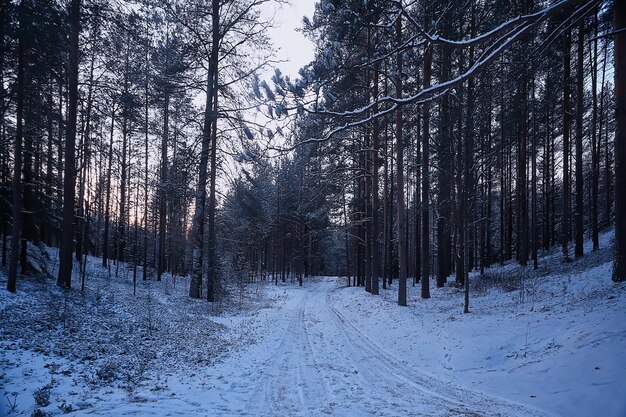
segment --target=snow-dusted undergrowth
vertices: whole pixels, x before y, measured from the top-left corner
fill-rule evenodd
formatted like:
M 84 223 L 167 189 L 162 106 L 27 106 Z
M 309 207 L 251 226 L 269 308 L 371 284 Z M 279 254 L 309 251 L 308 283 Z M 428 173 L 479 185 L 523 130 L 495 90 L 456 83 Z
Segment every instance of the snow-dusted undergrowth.
M 0 415 L 28 415 L 37 408 L 50 414 L 86 410 L 105 398 L 101 395 L 127 396 L 130 401 L 141 401 L 135 394 L 142 390 L 160 391 L 167 383 L 168 375 L 193 373 L 194 369 L 210 367 L 234 349 L 250 343 L 254 337 L 254 331 L 248 328 L 245 319 L 260 308 L 271 305 L 272 300 L 262 299 L 255 286 L 236 299 L 214 304 L 188 298 L 188 279 L 165 274 L 161 282 L 141 280 L 141 267 L 137 272 L 137 290 L 133 296 L 132 266 L 122 263 L 118 270 L 113 264 L 110 271 L 100 265 L 101 259 L 88 257 L 85 291 L 81 291 L 80 276 L 76 262 L 72 291 L 63 291 L 55 285 L 57 250 L 30 246 L 29 250 L 36 255 L 29 260 L 40 269 L 38 278 L 20 277 L 16 295 L 0 290 Z M 0 272 L 0 284 L 6 286 L 6 277 Z

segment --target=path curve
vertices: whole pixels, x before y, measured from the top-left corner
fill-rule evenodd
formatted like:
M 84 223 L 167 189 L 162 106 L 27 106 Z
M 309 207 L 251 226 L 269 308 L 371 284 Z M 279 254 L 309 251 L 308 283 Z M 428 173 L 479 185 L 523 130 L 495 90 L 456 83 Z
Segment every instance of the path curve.
M 392 355 L 361 332 L 333 303 L 333 298 L 341 288 L 334 278 L 309 282 L 297 302 L 291 304 L 289 311 L 282 313 L 281 320 L 290 320 L 282 334 L 272 340 L 279 346 L 256 345 L 255 350 L 273 350 L 270 359 L 260 363 L 254 372 L 264 375 L 252 389 L 254 393 L 245 407 L 246 414 L 252 416 L 281 417 L 330 416 L 347 417 L 387 416 L 391 417 L 418 416 L 450 417 L 455 416 L 498 416 L 515 417 L 547 416 L 545 413 L 462 387 L 409 366 L 405 361 Z

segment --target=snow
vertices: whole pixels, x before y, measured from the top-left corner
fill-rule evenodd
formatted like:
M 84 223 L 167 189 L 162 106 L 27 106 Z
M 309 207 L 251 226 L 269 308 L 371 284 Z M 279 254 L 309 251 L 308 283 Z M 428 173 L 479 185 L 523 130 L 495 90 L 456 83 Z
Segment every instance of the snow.
M 537 273 L 511 263 L 489 269 L 484 277 L 472 275 L 470 314 L 462 314 L 463 291 L 452 286 L 431 289 L 432 299 L 420 300 L 418 287 L 409 287 L 409 307 L 397 307 L 395 286 L 374 297 L 359 288 L 345 287 L 345 278 L 308 278 L 304 285 L 252 283 L 243 292 L 214 305 L 187 297 L 188 279 L 165 276 L 162 282 L 138 282 L 136 297 L 132 292 L 132 272 L 121 265 L 118 279 L 90 258 L 85 292 L 56 290 L 53 278 L 20 278 L 17 295 L 0 290 L 0 416 L 30 416 L 36 408 L 50 415 L 122 416 L 127 415 L 304 416 L 592 416 L 623 417 L 626 413 L 622 383 L 626 376 L 626 285 L 611 283 L 611 234 L 602 235 L 601 250 L 564 265 L 557 251 L 543 255 Z M 54 264 L 55 252 L 50 250 L 50 264 Z M 49 391 L 49 404 L 41 403 Z M 39 390 L 37 405 L 33 395 Z
M 560 264 L 560 253 L 542 258 L 537 276 L 523 276 L 519 267 L 510 264 L 488 270 L 489 276 L 501 278 L 509 288 L 517 281 L 517 289 L 505 292 L 495 284 L 480 284 L 481 277 L 473 276 L 470 314 L 463 315 L 463 291 L 453 287 L 431 288 L 431 300 L 419 299 L 419 286 L 410 288 L 409 308 L 402 309 L 395 306 L 395 292 L 383 293 L 384 303 L 374 297 L 364 297 L 359 289 L 346 289 L 333 296 L 334 303 L 354 324 L 355 328 L 364 333 L 376 344 L 411 367 L 471 389 L 543 410 L 555 416 L 626 416 L 626 400 L 623 394 L 623 381 L 626 374 L 626 324 L 623 319 L 626 306 L 626 285 L 612 283 L 610 255 L 612 248 L 606 246 L 609 234 L 605 234 L 602 244 L 605 248 L 571 264 Z M 557 274 L 543 275 L 548 270 L 558 270 Z M 581 269 L 587 264 L 599 263 L 597 266 Z

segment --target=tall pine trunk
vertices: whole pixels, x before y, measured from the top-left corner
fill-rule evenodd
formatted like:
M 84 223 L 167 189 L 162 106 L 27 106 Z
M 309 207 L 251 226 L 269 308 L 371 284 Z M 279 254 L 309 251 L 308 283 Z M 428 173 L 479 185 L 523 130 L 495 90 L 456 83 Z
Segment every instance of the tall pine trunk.
M 598 207 L 598 199 L 599 159 L 600 155 L 599 151 L 600 147 L 598 138 L 597 123 L 598 116 L 597 95 L 598 61 L 598 7 L 596 7 L 596 11 L 594 15 L 594 29 L 593 50 L 590 57 L 591 63 L 592 85 L 592 115 L 591 138 L 592 170 L 591 201 L 590 207 L 592 239 L 594 251 L 599 249 Z
M 120 191 L 117 235 L 116 256 L 117 263 L 116 270 L 116 276 L 119 269 L 119 262 L 123 262 L 125 257 L 126 230 L 127 216 L 126 218 L 127 198 L 128 158 L 128 146 L 129 118 L 132 111 L 129 95 L 129 75 L 130 45 L 128 45 L 126 51 L 125 60 L 123 100 L 122 105 L 122 139 L 121 166 Z
M 75 149 L 78 94 L 78 75 L 79 53 L 78 47 L 80 26 L 80 0 L 72 0 L 70 4 L 70 41 L 69 64 L 69 97 L 68 120 L 66 130 L 63 205 L 63 215 L 62 226 L 63 234 L 59 257 L 59 269 L 57 285 L 67 289 L 71 287 L 74 216 L 75 178 L 76 171 L 75 166 Z
M 561 221 L 562 235 L 561 234 L 563 256 L 565 261 L 569 261 L 570 217 L 570 175 L 569 171 L 570 145 L 570 127 L 571 123 L 570 94 L 570 34 L 567 30 L 563 36 L 563 65 L 564 69 L 563 74 L 563 133 L 563 181 L 562 185 L 563 189 L 562 194 L 563 198 L 562 207 L 562 217 Z
M 115 115 L 116 111 L 114 104 L 111 113 L 110 142 L 109 142 L 107 171 L 106 178 L 106 186 L 105 209 L 104 223 L 103 242 L 102 265 L 104 268 L 108 267 L 109 253 L 109 240 L 110 218 L 110 207 L 111 185 L 113 150 L 114 138 Z
M 444 286 L 451 271 L 450 265 L 452 256 L 451 251 L 450 225 L 451 207 L 451 195 L 450 190 L 452 183 L 451 179 L 452 167 L 451 159 L 452 155 L 451 147 L 452 139 L 450 134 L 451 130 L 450 105 L 450 96 L 447 94 L 441 97 L 439 125 L 438 129 L 439 135 L 439 143 L 438 156 L 439 160 L 437 205 L 439 209 L 439 214 L 437 218 L 437 287 L 442 287 Z M 450 72 L 450 53 L 448 48 L 444 48 L 442 53 L 440 65 L 441 70 L 441 79 L 448 79 Z
M 16 120 L 16 129 L 14 147 L 14 161 L 12 183 L 13 211 L 13 221 L 11 245 L 11 254 L 8 273 L 7 290 L 14 293 L 16 289 L 17 273 L 21 235 L 22 231 L 21 219 L 22 201 L 21 167 L 22 163 L 23 115 L 24 101 L 25 65 L 26 33 L 25 26 L 26 0 L 21 0 L 18 11 L 19 15 L 19 28 L 18 51 L 17 74 Z
M 398 106 L 396 113 L 396 160 L 397 172 L 396 176 L 397 182 L 396 192 L 397 202 L 397 228 L 399 273 L 398 278 L 399 282 L 398 293 L 398 304 L 401 306 L 407 306 L 407 300 L 406 239 L 405 230 L 406 226 L 405 215 L 405 198 L 404 194 L 403 155 L 404 148 L 403 139 L 403 120 L 402 107 Z M 396 97 L 401 99 L 403 86 L 402 81 L 402 73 L 403 67 L 402 52 L 397 53 Z M 402 39 L 402 18 L 399 16 L 396 21 L 395 29 L 396 31 L 396 41 L 397 45 L 401 45 Z
M 379 236 L 379 144 L 379 132 L 380 122 L 377 118 L 373 124 L 372 133 L 373 145 L 372 168 L 372 260 L 372 265 L 371 270 L 372 274 L 371 293 L 375 295 L 379 294 L 379 279 L 380 259 Z M 374 101 L 378 99 L 379 68 L 377 63 L 374 68 L 373 89 L 373 93 Z M 372 111 L 376 114 L 378 111 L 378 105 L 376 103 Z
M 525 53 L 528 49 L 522 45 L 516 53 L 516 66 L 524 68 L 520 73 L 517 83 L 516 106 L 515 116 L 517 121 L 515 123 L 517 139 L 517 177 L 516 181 L 517 223 L 517 253 L 518 261 L 522 266 L 526 266 L 529 258 L 529 230 L 527 165 L 528 157 L 528 136 L 529 132 L 528 123 L 528 97 L 529 69 L 525 67 L 526 58 Z M 519 13 L 522 15 L 532 10 L 532 1 L 525 0 L 520 4 Z M 523 37 L 525 44 L 530 42 L 529 36 Z
M 218 109 L 218 84 L 219 82 L 218 73 L 220 33 L 220 4 L 219 0 L 212 0 L 212 26 L 212 56 L 213 80 L 214 84 L 212 90 L 213 98 L 211 152 L 210 194 L 209 197 L 208 230 L 209 234 L 208 239 L 208 266 L 207 289 L 207 300 L 211 302 L 215 300 L 215 287 L 217 282 L 218 274 L 217 244 L 215 224 L 216 208 L 216 189 L 217 167 L 217 131 Z
M 93 104 L 93 96 L 94 68 L 96 56 L 96 41 L 98 34 L 98 20 L 95 26 L 90 42 L 92 45 L 92 52 L 90 62 L 88 84 L 87 105 L 85 115 L 84 127 L 81 138 L 82 152 L 81 176 L 79 188 L 77 225 L 76 230 L 76 261 L 82 262 L 82 257 L 85 235 L 85 214 L 86 210 L 85 193 L 87 173 L 88 170 L 85 168 L 88 164 L 90 156 L 91 116 Z
M 532 244 L 531 253 L 532 251 L 533 268 L 538 269 L 538 237 L 537 200 L 537 127 L 535 87 L 536 85 L 534 73 L 531 83 L 532 105 L 532 126 L 531 159 L 531 216 Z
M 213 106 L 213 118 L 211 146 L 211 161 L 210 184 L 208 219 L 208 252 L 207 300 L 211 302 L 215 301 L 215 292 L 218 276 L 218 266 L 217 243 L 215 223 L 216 209 L 216 189 L 217 167 L 217 113 L 218 109 L 217 68 L 216 66 Z M 215 1 L 213 6 L 217 7 L 217 1 Z M 214 64 L 217 66 L 217 59 Z
M 150 43 L 149 24 L 147 21 L 146 28 L 145 74 L 145 81 L 144 92 L 145 96 L 144 111 L 144 194 L 143 217 L 143 250 L 142 259 L 143 263 L 142 274 L 142 280 L 147 280 L 148 258 L 148 214 L 149 198 L 148 189 L 149 159 L 149 92 L 150 70 L 149 60 L 150 50 Z M 160 276 L 157 276 L 157 280 L 160 280 Z
M 362 152 L 364 163 L 363 177 L 364 183 L 364 210 L 366 222 L 364 226 L 365 232 L 365 260 L 364 264 L 365 270 L 365 291 L 371 293 L 372 273 L 372 253 L 373 249 L 372 240 L 372 229 L 371 225 L 372 221 L 371 189 L 372 184 L 371 159 L 371 126 L 366 125 L 364 135 L 364 148 Z M 368 63 L 371 59 L 371 25 L 368 23 L 367 34 L 367 45 Z M 368 65 L 365 76 L 367 89 L 369 89 L 370 79 L 370 69 Z M 366 95 L 371 93 L 367 90 Z
M 464 260 L 464 313 L 469 313 L 469 272 L 472 267 L 469 257 L 470 249 L 469 235 L 471 224 L 475 191 L 473 174 L 474 140 L 475 82 L 473 77 L 468 80 L 467 95 L 466 131 L 465 135 L 464 154 L 464 161 L 463 190 L 458 198 L 462 198 L 464 202 L 464 211 L 458 215 L 463 217 L 462 236 L 463 236 Z M 473 2 L 471 6 L 470 31 L 470 37 L 475 37 L 475 6 Z M 470 45 L 469 52 L 469 62 L 474 62 L 474 47 Z
M 584 208 L 583 203 L 584 199 L 583 176 L 583 114 L 584 110 L 583 105 L 584 77 L 584 19 L 580 19 L 578 31 L 577 54 L 577 88 L 576 97 L 577 101 L 576 108 L 576 119 L 575 168 L 575 187 L 576 193 L 575 216 L 575 257 L 583 256 L 583 245 L 584 235 L 583 214 Z
M 430 216 L 429 208 L 430 188 L 429 163 L 430 155 L 429 149 L 430 145 L 430 103 L 425 103 L 423 107 L 422 143 L 421 178 L 422 182 L 421 187 L 421 225 L 422 227 L 421 252 L 421 296 L 424 300 L 430 298 Z M 423 84 L 425 89 L 429 88 L 431 83 L 432 49 L 432 45 L 427 45 L 424 54 L 423 64 L 424 74 Z M 427 13 L 425 17 L 425 29 L 429 31 L 430 23 L 430 15 Z M 416 234 L 420 233 L 416 227 Z M 416 271 L 416 277 L 420 271 Z
M 616 251 L 612 280 L 618 282 L 626 280 L 626 30 L 626 3 L 622 1 L 616 1 L 614 5 L 614 31 L 622 31 L 615 34 L 614 45 L 614 57 L 615 61 L 614 68 L 616 104 L 615 165 L 615 239 Z
M 219 35 L 219 0 L 212 0 L 212 44 L 209 62 L 209 68 L 207 76 L 207 93 L 205 107 L 200 161 L 193 226 L 193 255 L 192 274 L 189 293 L 192 298 L 199 298 L 201 294 L 201 288 L 203 275 L 204 247 L 204 229 L 206 202 L 206 191 L 209 156 L 209 150 L 211 153 L 211 186 L 209 206 L 209 243 L 208 266 L 209 274 L 207 286 L 210 291 L 207 295 L 207 299 L 212 300 L 214 296 L 213 291 L 213 282 L 216 269 L 214 233 L 215 210 L 216 142 L 216 135 L 217 105 L 216 101 L 218 81 Z
M 383 176 L 383 247 L 382 284 L 382 288 L 386 290 L 389 277 L 389 267 L 390 257 L 387 249 L 390 245 L 390 235 L 388 231 L 390 227 L 390 216 L 392 216 L 389 201 L 389 160 L 391 159 L 388 154 L 388 125 L 386 121 L 382 121 L 385 123 L 383 139 L 383 153 L 384 157 Z M 385 77 L 385 88 L 384 94 L 387 94 L 387 81 Z
M 167 208 L 166 191 L 168 160 L 168 147 L 169 123 L 169 91 L 165 92 L 164 103 L 163 130 L 161 144 L 161 168 L 160 177 L 159 200 L 159 241 L 157 264 L 157 278 L 159 280 L 165 268 L 166 229 L 166 218 Z

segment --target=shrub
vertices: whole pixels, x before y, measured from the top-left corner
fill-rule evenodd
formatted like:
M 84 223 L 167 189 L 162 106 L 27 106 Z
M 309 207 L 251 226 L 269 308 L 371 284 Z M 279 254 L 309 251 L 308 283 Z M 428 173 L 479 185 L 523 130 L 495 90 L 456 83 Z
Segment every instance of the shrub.
M 40 407 L 47 407 L 50 403 L 50 395 L 52 387 L 50 383 L 38 389 L 37 389 L 33 395 L 36 405 Z

